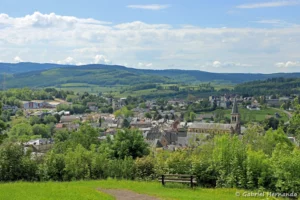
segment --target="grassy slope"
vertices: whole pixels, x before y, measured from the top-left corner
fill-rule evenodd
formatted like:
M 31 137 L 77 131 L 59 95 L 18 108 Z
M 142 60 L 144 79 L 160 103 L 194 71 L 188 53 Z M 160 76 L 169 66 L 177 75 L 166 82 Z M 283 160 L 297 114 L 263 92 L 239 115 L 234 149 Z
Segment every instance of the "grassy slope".
M 276 112 L 280 114 L 281 118 L 279 118 L 279 120 L 288 121 L 288 117 L 287 114 L 282 111 L 277 110 L 272 108 L 268 108 L 257 111 L 255 110 L 251 111 L 245 108 L 239 107 L 239 111 L 241 115 L 242 119 L 244 119 L 244 117 L 247 121 L 247 117 L 250 115 L 253 115 L 250 117 L 252 117 L 257 121 L 263 121 L 265 120 L 267 115 L 270 115 L 275 116 L 275 114 Z M 228 109 L 223 111 L 225 111 L 225 116 L 230 117 L 231 109 Z
M 241 199 L 234 194 L 238 191 L 235 189 L 210 189 L 196 188 L 196 189 L 172 187 L 163 187 L 159 182 L 145 182 L 127 181 L 105 180 L 99 181 L 83 181 L 75 182 L 55 183 L 51 182 L 45 183 L 23 183 L 23 182 L 3 184 L 0 185 L 0 199 L 29 200 L 35 199 L 42 200 L 52 200 L 56 199 L 73 200 L 94 200 L 98 199 L 105 200 L 115 199 L 96 190 L 99 188 L 109 188 L 128 189 L 140 193 L 160 197 L 161 199 L 176 200 L 195 200 L 193 199 L 209 200 L 213 199 L 218 200 L 222 200 Z M 245 191 L 238 190 L 241 195 Z M 247 197 L 250 200 L 255 198 Z
M 261 121 L 265 120 L 267 115 L 274 116 L 276 112 L 280 114 L 281 118 L 279 118 L 279 120 L 288 121 L 288 117 L 284 112 L 276 110 L 272 108 L 268 108 L 257 111 L 251 111 L 247 109 L 243 108 L 240 108 L 239 111 L 241 113 L 241 117 L 243 115 L 250 115 L 252 114 L 256 121 Z

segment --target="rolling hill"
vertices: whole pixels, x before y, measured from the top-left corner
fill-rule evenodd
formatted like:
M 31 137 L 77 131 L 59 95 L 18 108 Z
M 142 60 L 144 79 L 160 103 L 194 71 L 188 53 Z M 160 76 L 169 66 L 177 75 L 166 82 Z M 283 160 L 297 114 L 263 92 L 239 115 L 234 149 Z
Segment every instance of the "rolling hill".
M 68 67 L 68 65 L 50 64 L 31 63 L 29 62 L 24 62 L 20 63 L 0 63 L 0 73 L 4 73 L 11 74 L 27 72 L 41 70 L 45 70 L 55 68 Z
M 106 65 L 96 64 L 79 66 L 51 64 L 23 63 L 14 64 L 0 63 L 0 73 L 6 73 L 6 88 L 21 87 L 47 87 L 51 86 L 58 87 L 62 84 L 66 84 L 79 83 L 105 86 L 126 85 L 134 85 L 150 83 L 161 83 L 165 84 L 180 83 L 188 83 L 211 82 L 215 81 L 233 84 L 243 83 L 248 81 L 263 80 L 270 78 L 281 77 L 287 78 L 300 77 L 300 73 L 286 73 L 264 74 L 234 73 L 215 73 L 193 70 L 156 70 L 127 68 L 127 67 L 115 65 Z M 0 81 L 3 81 L 3 76 L 1 76 Z
M 281 77 L 277 78 L 272 78 L 265 80 L 249 81 L 251 82 L 242 83 L 235 86 L 235 92 L 242 94 L 253 95 L 276 95 L 276 94 L 289 96 L 291 94 L 299 94 L 300 92 L 300 78 L 284 78 Z

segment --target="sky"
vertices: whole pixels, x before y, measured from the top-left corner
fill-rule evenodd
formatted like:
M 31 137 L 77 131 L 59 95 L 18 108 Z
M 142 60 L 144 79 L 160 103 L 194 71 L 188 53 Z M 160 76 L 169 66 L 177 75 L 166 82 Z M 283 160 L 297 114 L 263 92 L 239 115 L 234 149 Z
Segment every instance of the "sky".
M 283 72 L 300 72 L 300 0 L 216 0 L 212 1 L 196 0 L 89 0 L 82 1 L 66 0 L 28 0 L 24 1 L 14 0 L 0 0 L 0 62 L 7 62 L 11 63 L 26 62 L 69 64 L 79 65 L 90 64 L 111 64 L 144 69 L 174 69 L 197 70 L 216 72 L 270 73 Z

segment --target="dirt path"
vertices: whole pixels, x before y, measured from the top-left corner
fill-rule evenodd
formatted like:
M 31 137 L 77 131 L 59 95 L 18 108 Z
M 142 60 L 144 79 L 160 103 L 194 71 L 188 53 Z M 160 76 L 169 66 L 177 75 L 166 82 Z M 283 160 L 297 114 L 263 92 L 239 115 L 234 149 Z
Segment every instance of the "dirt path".
M 116 199 L 117 200 L 136 200 L 134 199 L 141 200 L 159 200 L 158 198 L 150 196 L 143 194 L 139 194 L 128 190 L 114 189 L 103 189 L 99 188 L 98 190 L 105 193 L 109 194 L 115 197 Z

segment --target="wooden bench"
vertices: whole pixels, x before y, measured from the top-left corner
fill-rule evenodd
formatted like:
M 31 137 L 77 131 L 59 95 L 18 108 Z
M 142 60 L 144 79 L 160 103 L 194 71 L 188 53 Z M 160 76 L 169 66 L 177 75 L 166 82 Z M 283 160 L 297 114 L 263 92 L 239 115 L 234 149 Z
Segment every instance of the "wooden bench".
M 163 187 L 166 183 L 166 182 L 183 183 L 188 183 L 193 188 L 197 183 L 196 176 L 192 175 L 178 174 L 164 174 L 166 175 L 161 175 L 161 177 L 157 180 L 162 183 Z

